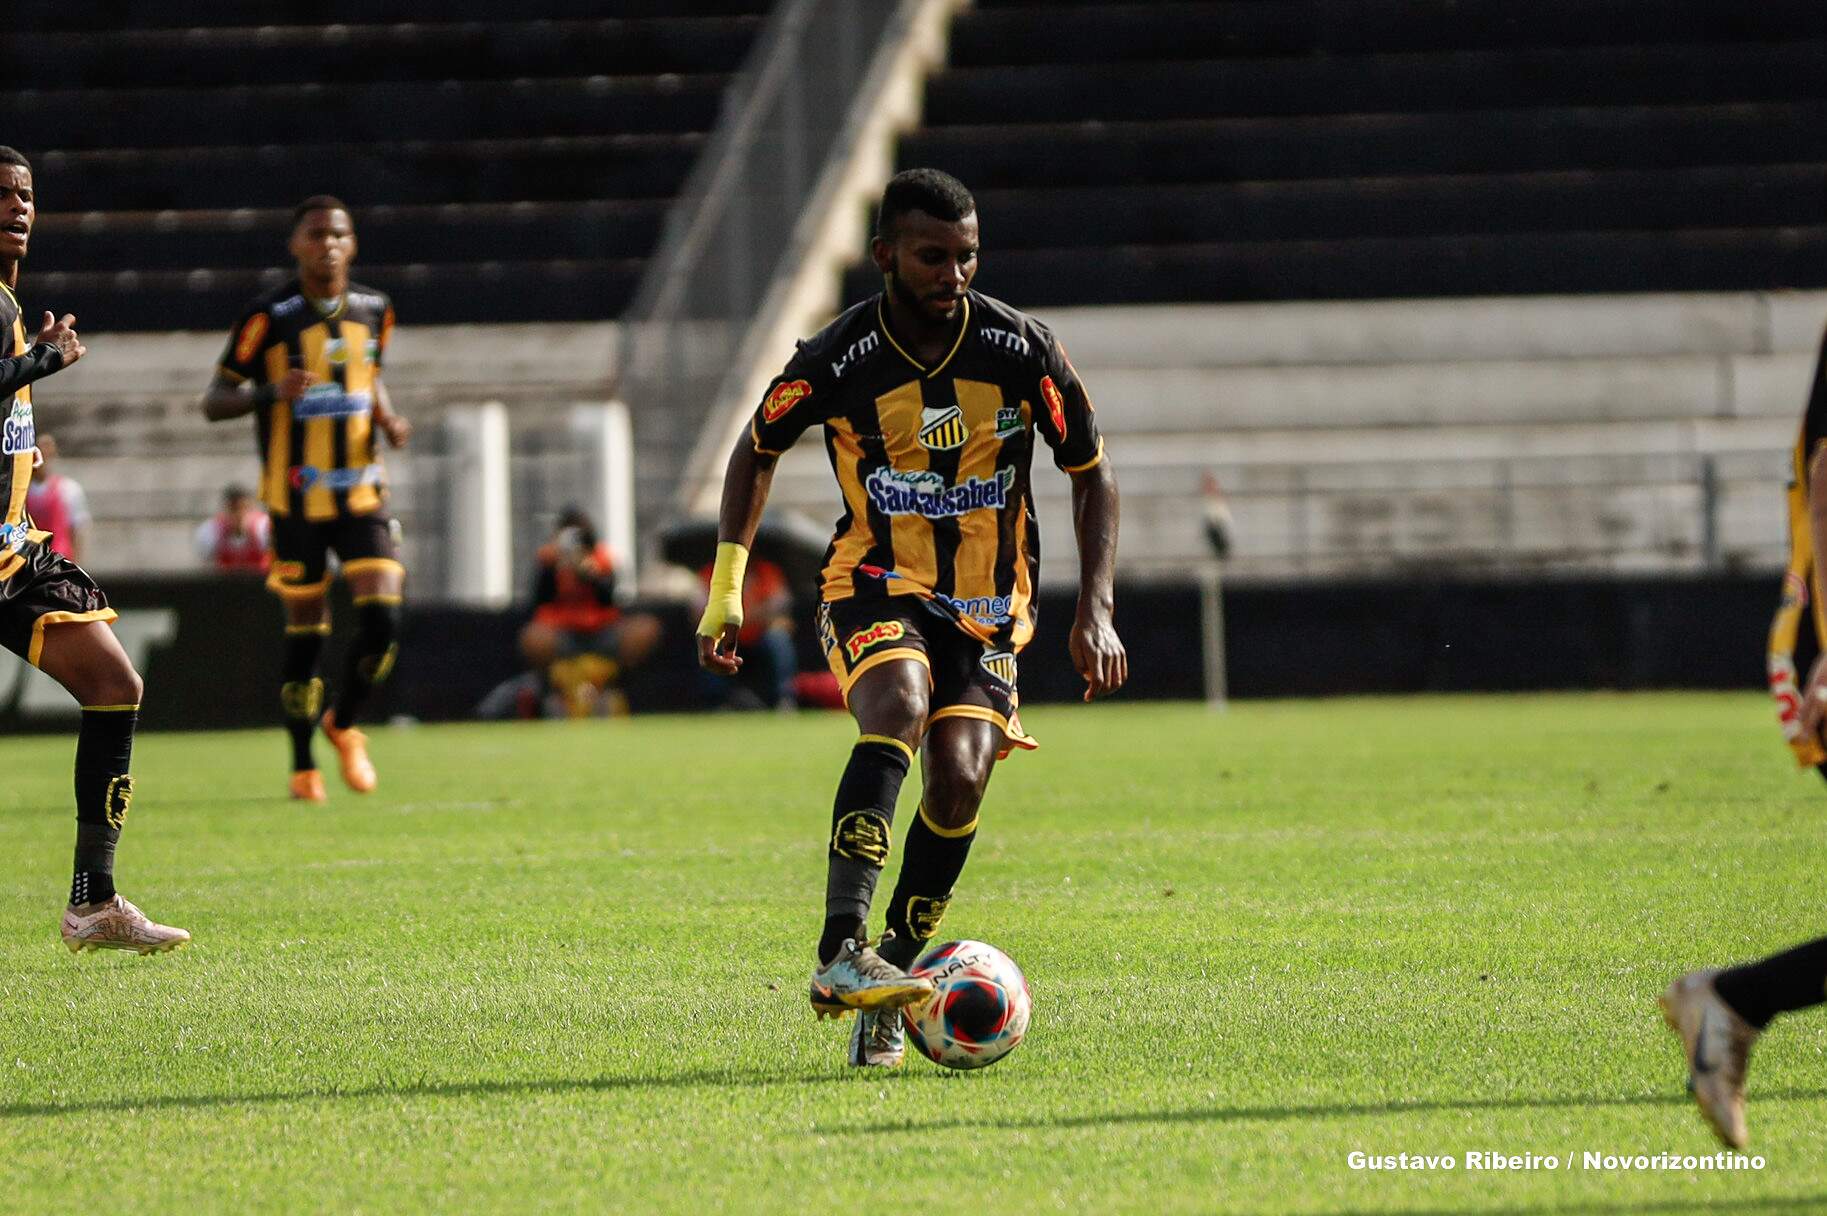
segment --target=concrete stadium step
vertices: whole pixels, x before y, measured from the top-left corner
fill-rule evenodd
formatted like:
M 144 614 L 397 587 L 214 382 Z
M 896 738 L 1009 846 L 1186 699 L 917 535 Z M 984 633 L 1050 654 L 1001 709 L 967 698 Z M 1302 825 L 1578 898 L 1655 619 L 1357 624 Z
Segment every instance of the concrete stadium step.
M 326 24 L 394 24 L 424 21 L 428 13 L 424 0 L 267 0 L 259 9 L 260 16 L 278 25 Z M 246 25 L 251 14 L 248 6 L 212 0 L 164 0 L 156 5 L 109 5 L 108 24 L 122 28 L 169 29 L 236 27 Z M 8 9 L 9 31 L 67 31 L 71 18 L 66 0 L 13 0 Z M 521 0 L 512 7 L 519 20 L 557 20 L 602 17 L 603 0 Z M 497 20 L 502 16 L 500 0 L 439 0 L 434 14 L 444 22 Z M 769 0 L 692 0 L 692 13 L 701 16 L 739 16 L 766 13 Z M 625 19 L 675 16 L 679 10 L 678 0 L 615 0 L 615 15 Z

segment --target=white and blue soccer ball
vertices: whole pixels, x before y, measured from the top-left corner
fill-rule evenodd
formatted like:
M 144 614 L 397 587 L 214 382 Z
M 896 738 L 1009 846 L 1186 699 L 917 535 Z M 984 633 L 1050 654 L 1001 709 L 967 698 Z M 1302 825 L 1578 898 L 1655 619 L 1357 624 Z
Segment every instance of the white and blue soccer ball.
M 908 1034 L 914 1046 L 929 1059 L 953 1070 L 982 1068 L 1006 1056 L 1020 1043 L 1029 1025 L 1033 1005 L 1025 976 L 1011 958 L 991 945 L 971 940 L 953 940 L 930 946 L 914 963 L 909 973 L 931 979 L 936 989 L 934 996 L 903 1011 Z

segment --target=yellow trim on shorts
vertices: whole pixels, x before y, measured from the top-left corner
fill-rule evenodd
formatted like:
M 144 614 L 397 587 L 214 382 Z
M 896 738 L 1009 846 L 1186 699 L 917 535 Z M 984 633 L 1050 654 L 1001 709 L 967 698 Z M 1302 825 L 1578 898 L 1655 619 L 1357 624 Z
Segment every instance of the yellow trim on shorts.
M 401 605 L 404 597 L 400 594 L 391 594 L 377 593 L 354 597 L 353 601 L 354 605 L 359 606 L 370 604 Z
M 373 570 L 389 570 L 404 576 L 405 569 L 402 563 L 395 559 L 380 557 L 367 557 L 347 561 L 342 564 L 342 571 L 345 577 Z
M 34 621 L 32 635 L 27 658 L 32 667 L 39 667 L 44 640 L 44 630 L 49 625 L 100 622 L 110 622 L 118 619 L 118 614 L 110 608 L 83 612 L 54 611 L 41 615 Z
M 140 707 L 139 702 L 129 704 L 121 704 L 85 706 L 81 706 L 82 712 L 118 712 L 137 711 Z
M 305 563 L 298 561 L 274 561 L 265 583 L 269 591 L 284 598 L 304 598 L 327 593 L 331 580 L 327 571 L 321 579 L 313 584 L 292 581 L 304 577 Z
M 958 828 L 946 828 L 939 825 L 932 819 L 922 799 L 918 808 L 919 817 L 934 834 L 943 838 L 954 839 L 970 835 L 977 830 L 981 815 L 974 816 L 968 824 Z
M 914 648 L 903 647 L 890 649 L 868 657 L 848 672 L 847 676 L 841 680 L 840 689 L 846 701 L 850 689 L 861 676 L 875 667 L 894 659 L 913 659 L 926 667 L 929 684 L 931 684 L 931 666 L 929 657 L 924 651 Z
M 1080 465 L 1062 467 L 1062 471 L 1069 474 L 1073 474 L 1085 471 L 1095 467 L 1104 460 L 1104 439 L 1100 436 L 1096 455 L 1089 461 Z
M 328 635 L 333 631 L 330 623 L 324 622 L 316 624 L 294 625 L 287 625 L 284 631 L 287 636 L 294 636 L 312 634 Z
M 913 748 L 899 739 L 884 735 L 864 733 L 858 736 L 857 744 L 876 743 L 890 745 L 902 751 L 911 763 L 914 758 Z
M 987 721 L 997 725 L 1006 735 L 1008 731 L 1008 719 L 986 707 L 971 705 L 951 705 L 931 712 L 928 717 L 928 730 L 932 723 L 946 717 L 955 717 Z

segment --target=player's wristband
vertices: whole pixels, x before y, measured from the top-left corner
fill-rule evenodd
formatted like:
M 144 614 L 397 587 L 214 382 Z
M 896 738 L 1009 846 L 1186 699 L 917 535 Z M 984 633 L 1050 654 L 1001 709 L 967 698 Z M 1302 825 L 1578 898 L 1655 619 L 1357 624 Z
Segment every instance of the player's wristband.
M 728 625 L 740 626 L 743 620 L 741 589 L 749 555 L 747 548 L 738 542 L 719 542 L 706 608 L 697 630 L 698 635 L 719 639 Z

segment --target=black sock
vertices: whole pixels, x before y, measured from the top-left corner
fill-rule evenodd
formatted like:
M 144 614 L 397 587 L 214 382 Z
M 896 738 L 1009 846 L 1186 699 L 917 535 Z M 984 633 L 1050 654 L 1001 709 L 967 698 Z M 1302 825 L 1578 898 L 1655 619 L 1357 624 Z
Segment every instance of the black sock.
M 316 673 L 320 653 L 329 629 L 327 625 L 287 626 L 283 661 L 281 697 L 283 711 L 292 746 L 292 767 L 294 772 L 310 770 L 316 767 L 312 753 L 312 740 L 322 708 L 324 685 Z
M 129 772 L 139 706 L 84 707 L 75 758 L 75 789 L 77 830 L 70 904 L 102 903 L 115 895 L 113 880 L 114 853 L 132 798 L 132 779 Z
M 912 750 L 898 740 L 866 734 L 857 741 L 840 782 L 834 804 L 832 833 L 829 841 L 825 924 L 817 950 L 820 964 L 831 961 L 847 939 L 861 939 L 878 877 L 892 847 L 891 827 L 899 789 L 911 765 Z
M 343 680 L 334 709 L 336 726 L 343 729 L 352 726 L 374 687 L 384 682 L 391 673 L 398 651 L 397 638 L 401 607 L 394 597 L 376 597 L 359 602 L 357 633 L 348 653 Z
M 881 950 L 882 958 L 898 967 L 907 968 L 936 934 L 973 843 L 977 826 L 976 818 L 960 829 L 936 829 L 922 804 L 920 812 L 905 834 L 902 865 L 887 913 L 887 926 L 895 935 Z
M 1827 1003 L 1827 938 L 1821 938 L 1756 962 L 1722 971 L 1715 977 L 1714 984 L 1721 998 L 1753 1026 L 1762 1029 L 1778 1014 Z

